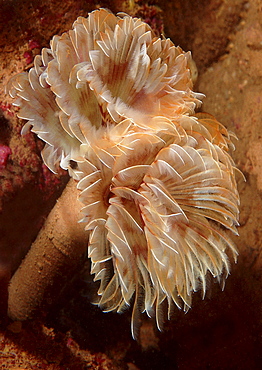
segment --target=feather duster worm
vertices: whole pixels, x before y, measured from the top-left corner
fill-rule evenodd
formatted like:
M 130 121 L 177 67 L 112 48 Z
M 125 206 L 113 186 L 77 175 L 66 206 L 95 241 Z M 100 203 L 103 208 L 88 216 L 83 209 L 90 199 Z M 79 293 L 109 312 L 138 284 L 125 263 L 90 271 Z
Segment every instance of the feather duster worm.
M 206 279 L 208 272 L 218 279 L 228 277 L 229 265 L 226 249 L 231 250 L 235 259 L 238 253 L 224 229 L 228 229 L 236 234 L 239 201 L 234 174 L 235 168 L 227 149 L 232 145 L 228 131 L 210 115 L 195 114 L 195 108 L 201 104 L 202 95 L 192 92 L 192 61 L 190 52 L 185 53 L 168 39 L 157 38 L 149 26 L 140 20 L 126 15 L 116 16 L 103 9 L 92 12 L 87 18 L 78 17 L 71 30 L 52 39 L 50 49 L 42 49 L 42 55 L 35 58 L 34 66 L 29 73 L 20 74 L 11 80 L 9 88 L 10 95 L 17 100 L 13 103 L 21 108 L 18 116 L 28 120 L 22 131 L 30 129 L 47 143 L 42 153 L 44 162 L 54 173 L 58 165 L 68 170 L 72 177 L 78 181 L 77 187 L 81 192 L 79 198 L 84 205 L 82 209 L 82 219 L 89 233 L 88 252 L 92 262 L 91 272 L 100 283 L 98 304 L 105 311 L 116 310 L 120 312 L 127 306 L 133 304 L 132 333 L 135 338 L 139 321 L 139 313 L 144 311 L 150 316 L 155 315 L 158 328 L 162 327 L 163 317 L 162 308 L 167 307 L 168 318 L 174 304 L 187 311 L 191 304 L 192 292 L 202 288 L 204 296 L 206 289 Z

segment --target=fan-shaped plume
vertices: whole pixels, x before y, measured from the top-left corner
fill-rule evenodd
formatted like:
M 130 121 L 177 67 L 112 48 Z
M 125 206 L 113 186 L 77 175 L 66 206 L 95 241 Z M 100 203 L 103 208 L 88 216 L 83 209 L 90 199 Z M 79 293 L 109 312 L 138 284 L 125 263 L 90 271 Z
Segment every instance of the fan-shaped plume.
M 192 92 L 193 63 L 189 52 L 185 53 L 168 39 L 157 38 L 150 27 L 139 19 L 126 15 L 116 16 L 101 8 L 89 14 L 88 18 L 79 17 L 73 25 L 73 29 L 52 39 L 50 49 L 43 49 L 41 56 L 35 58 L 34 68 L 13 78 L 9 84 L 9 94 L 17 100 L 13 103 L 21 108 L 18 116 L 28 120 L 24 127 L 23 132 L 31 128 L 46 143 L 42 158 L 53 172 L 58 165 L 69 170 L 70 174 L 78 181 L 79 198 L 83 205 L 81 221 L 86 223 L 86 229 L 89 234 L 88 254 L 92 262 L 91 272 L 100 283 L 98 304 L 106 311 L 115 310 L 119 312 L 127 306 L 133 305 L 132 324 L 132 335 L 136 337 L 139 321 L 139 313 L 144 311 L 150 316 L 156 315 L 157 328 L 161 329 L 164 316 L 163 307 L 167 308 L 169 318 L 173 304 L 187 311 L 190 306 L 193 292 L 201 289 L 204 297 L 206 290 L 206 279 L 209 272 L 219 280 L 227 276 L 230 269 L 226 250 L 230 249 L 235 259 L 237 252 L 225 229 L 236 234 L 239 201 L 234 174 L 235 170 L 234 163 L 228 152 L 232 145 L 230 135 L 225 128 L 211 116 L 203 113 L 194 114 L 195 108 L 201 104 L 202 94 Z M 76 163 L 70 168 L 71 160 Z

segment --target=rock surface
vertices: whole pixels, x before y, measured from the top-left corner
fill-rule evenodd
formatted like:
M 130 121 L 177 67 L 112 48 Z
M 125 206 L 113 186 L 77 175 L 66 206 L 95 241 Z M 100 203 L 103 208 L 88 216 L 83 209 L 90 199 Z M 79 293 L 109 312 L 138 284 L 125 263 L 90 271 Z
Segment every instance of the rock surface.
M 154 2 L 160 9 L 140 1 L 102 1 L 66 0 L 62 2 L 57 0 L 35 1 L 3 1 L 0 19 L 0 81 L 1 85 L 0 102 L 0 148 L 4 148 L 0 153 L 0 186 L 2 205 L 0 217 L 0 261 L 1 297 L 5 297 L 8 279 L 33 241 L 66 181 L 64 174 L 54 177 L 43 169 L 40 154 L 42 144 L 33 135 L 21 138 L 19 133 L 22 123 L 14 119 L 14 111 L 2 89 L 10 76 L 29 68 L 33 59 L 42 47 L 48 46 L 51 37 L 71 28 L 72 22 L 80 15 L 84 16 L 99 5 L 116 11 L 124 11 L 142 16 L 157 29 L 161 29 L 163 18 L 166 35 L 185 50 L 191 50 L 199 71 L 199 76 L 195 90 L 206 94 L 202 110 L 213 115 L 231 131 L 236 134 L 234 159 L 238 168 L 245 175 L 237 175 L 241 202 L 239 237 L 234 238 L 239 251 L 238 263 L 232 266 L 232 272 L 226 283 L 224 292 L 211 280 L 208 297 L 202 302 L 200 295 L 195 294 L 192 310 L 186 315 L 176 310 L 172 321 L 167 322 L 163 333 L 158 333 L 147 319 L 142 327 L 139 345 L 131 339 L 129 322 L 130 316 L 128 311 L 122 315 L 104 314 L 89 303 L 92 299 L 93 283 L 85 270 L 70 282 L 66 292 L 51 312 L 43 314 L 41 319 L 21 324 L 12 322 L 2 316 L 0 337 L 0 369 L 116 369 L 247 369 L 260 369 L 262 348 L 261 338 L 262 330 L 262 211 L 262 32 L 262 0 L 199 0 L 175 0 Z M 4 302 L 1 309 L 5 312 Z

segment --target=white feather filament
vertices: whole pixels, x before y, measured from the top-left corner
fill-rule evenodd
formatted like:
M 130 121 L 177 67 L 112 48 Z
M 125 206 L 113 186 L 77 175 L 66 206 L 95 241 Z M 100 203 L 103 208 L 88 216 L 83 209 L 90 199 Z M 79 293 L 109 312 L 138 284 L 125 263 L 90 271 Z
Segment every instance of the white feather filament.
M 28 120 L 22 131 L 31 130 L 47 143 L 42 153 L 44 161 L 54 173 L 58 164 L 69 171 L 78 182 L 78 188 L 81 192 L 79 199 L 83 203 L 82 220 L 90 234 L 88 252 L 92 262 L 91 272 L 100 283 L 98 304 L 106 311 L 115 310 L 119 312 L 133 303 L 132 333 L 135 338 L 139 319 L 139 312 L 145 311 L 151 317 L 155 312 L 157 325 L 161 330 L 163 318 L 162 307 L 167 301 L 169 318 L 173 303 L 187 311 L 191 304 L 192 293 L 200 288 L 205 295 L 208 271 L 218 279 L 229 274 L 229 265 L 226 249 L 230 249 L 236 259 L 236 250 L 224 228 L 236 233 L 239 201 L 234 174 L 235 166 L 227 150 L 232 146 L 229 134 L 224 127 L 211 116 L 202 114 L 194 114 L 195 108 L 201 104 L 202 95 L 192 92 L 191 55 L 174 46 L 170 40 L 157 38 L 147 24 L 136 18 L 115 16 L 106 10 L 102 9 L 90 13 L 88 18 L 79 17 L 74 24 L 72 30 L 52 39 L 50 49 L 43 49 L 42 55 L 35 58 L 34 68 L 13 78 L 9 84 L 9 94 L 17 100 L 13 103 L 21 108 L 18 116 Z M 76 161 L 76 168 L 70 168 L 70 161 Z

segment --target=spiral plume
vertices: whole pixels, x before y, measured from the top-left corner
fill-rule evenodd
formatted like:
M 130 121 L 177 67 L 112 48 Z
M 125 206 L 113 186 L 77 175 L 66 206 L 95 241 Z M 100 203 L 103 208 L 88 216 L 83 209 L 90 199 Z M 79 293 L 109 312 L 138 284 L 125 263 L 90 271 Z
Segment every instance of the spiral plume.
M 230 269 L 226 250 L 230 250 L 236 260 L 237 252 L 225 229 L 237 234 L 239 200 L 234 173 L 236 168 L 228 150 L 232 147 L 230 133 L 213 117 L 206 114 L 195 114 L 195 108 L 201 105 L 202 95 L 192 91 L 193 65 L 190 52 L 185 53 L 168 39 L 161 39 L 155 36 L 151 28 L 139 19 L 126 15 L 116 16 L 101 8 L 89 14 L 88 18 L 79 17 L 73 25 L 73 29 L 52 39 L 49 49 L 43 49 L 41 56 L 35 57 L 34 66 L 29 72 L 17 75 L 9 82 L 9 94 L 16 99 L 13 104 L 20 107 L 18 116 L 27 120 L 22 132 L 31 129 L 46 143 L 42 153 L 44 162 L 55 173 L 58 165 L 67 170 L 76 181 L 80 192 L 79 199 L 83 204 L 81 221 L 86 223 L 86 229 L 89 234 L 88 253 L 92 263 L 91 272 L 100 283 L 97 303 L 105 311 L 121 311 L 127 306 L 133 305 L 132 322 L 132 334 L 136 338 L 140 312 L 146 312 L 150 317 L 155 315 L 157 325 L 160 330 L 166 313 L 169 319 L 174 304 L 187 311 L 191 304 L 192 294 L 200 288 L 205 296 L 207 273 L 224 282 Z

